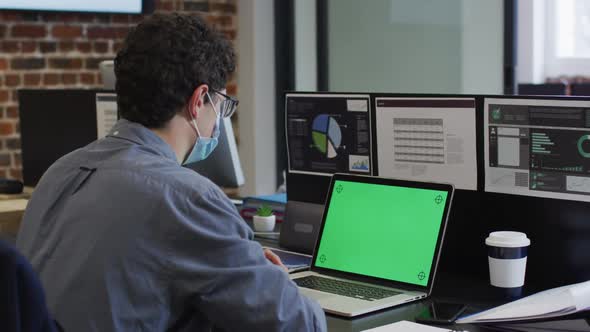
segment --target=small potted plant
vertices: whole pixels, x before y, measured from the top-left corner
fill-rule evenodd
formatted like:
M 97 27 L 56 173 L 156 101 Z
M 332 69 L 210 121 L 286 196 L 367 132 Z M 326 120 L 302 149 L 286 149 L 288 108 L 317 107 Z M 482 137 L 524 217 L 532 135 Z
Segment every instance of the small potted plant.
M 264 204 L 256 210 L 256 213 L 253 218 L 254 229 L 259 232 L 269 232 L 273 231 L 276 222 L 276 218 L 271 208 L 268 205 Z

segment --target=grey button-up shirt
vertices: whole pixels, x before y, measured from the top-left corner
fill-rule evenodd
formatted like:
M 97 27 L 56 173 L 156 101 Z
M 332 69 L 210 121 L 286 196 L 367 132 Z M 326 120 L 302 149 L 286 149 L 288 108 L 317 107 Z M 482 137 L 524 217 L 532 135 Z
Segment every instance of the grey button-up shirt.
M 121 119 L 108 136 L 61 158 L 42 177 L 27 207 L 17 241 L 17 247 L 30 261 L 42 280 L 51 312 L 66 331 L 207 331 L 214 325 L 229 331 L 326 331 L 325 316 L 318 304 L 302 296 L 287 274 L 264 257 L 261 246 L 252 239 L 253 235 L 230 201 L 218 187 L 193 171 L 179 166 L 172 148 L 150 130 L 138 124 Z

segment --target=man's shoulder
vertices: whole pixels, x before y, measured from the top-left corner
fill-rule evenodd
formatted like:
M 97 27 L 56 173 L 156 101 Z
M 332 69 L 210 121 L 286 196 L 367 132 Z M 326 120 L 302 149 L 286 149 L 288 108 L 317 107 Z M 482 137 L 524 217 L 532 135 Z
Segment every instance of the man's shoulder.
M 87 146 L 72 152 L 59 159 L 46 173 L 43 177 L 61 178 L 68 173 L 76 172 L 81 168 L 92 170 L 94 174 L 91 176 L 97 178 L 99 185 L 111 186 L 122 189 L 126 187 L 134 187 L 146 193 L 161 194 L 162 189 L 190 196 L 199 196 L 214 192 L 221 189 L 207 178 L 192 170 L 181 166 L 175 161 L 149 151 L 149 147 L 134 147 L 111 151 L 102 149 L 100 140 Z

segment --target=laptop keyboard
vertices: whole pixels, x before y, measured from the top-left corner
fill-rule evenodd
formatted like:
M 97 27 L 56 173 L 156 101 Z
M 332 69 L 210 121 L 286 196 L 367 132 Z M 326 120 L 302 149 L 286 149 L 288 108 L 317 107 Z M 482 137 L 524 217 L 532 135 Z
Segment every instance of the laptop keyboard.
M 301 278 L 295 279 L 293 280 L 298 286 L 325 292 L 335 294 L 371 301 L 377 300 L 396 295 L 401 293 L 395 291 L 353 283 L 333 279 L 314 276 L 309 276 Z

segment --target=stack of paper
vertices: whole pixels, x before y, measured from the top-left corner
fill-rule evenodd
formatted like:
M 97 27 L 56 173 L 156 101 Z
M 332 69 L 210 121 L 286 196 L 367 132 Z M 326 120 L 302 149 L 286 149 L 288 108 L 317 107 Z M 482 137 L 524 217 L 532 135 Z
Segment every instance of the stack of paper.
M 590 280 L 586 282 L 565 286 L 544 291 L 498 307 L 458 319 L 456 323 L 489 323 L 543 319 L 563 316 L 590 309 Z

